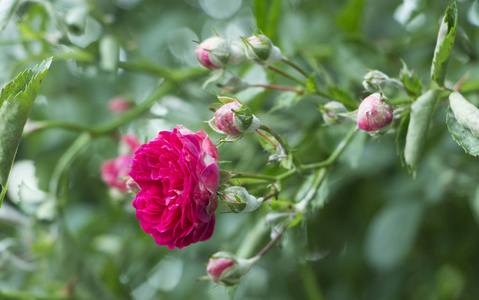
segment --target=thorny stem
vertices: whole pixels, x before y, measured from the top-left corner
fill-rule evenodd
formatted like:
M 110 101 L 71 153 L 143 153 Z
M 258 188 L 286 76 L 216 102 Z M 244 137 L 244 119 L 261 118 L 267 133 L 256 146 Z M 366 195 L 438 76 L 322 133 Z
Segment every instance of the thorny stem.
M 309 76 L 304 70 L 294 63 L 287 59 L 282 59 L 281 61 L 286 64 L 292 67 L 303 75 L 304 77 L 309 78 Z
M 298 94 L 304 94 L 304 91 L 293 88 L 281 86 L 275 85 L 254 84 L 253 84 L 250 86 L 255 87 L 259 87 L 276 90 L 289 91 L 294 92 Z

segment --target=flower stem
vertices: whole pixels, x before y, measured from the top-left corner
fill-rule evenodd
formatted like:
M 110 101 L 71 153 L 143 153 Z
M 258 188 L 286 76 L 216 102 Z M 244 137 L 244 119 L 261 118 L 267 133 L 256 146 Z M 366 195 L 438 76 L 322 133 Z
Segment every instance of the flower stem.
M 309 78 L 309 75 L 301 68 L 300 67 L 289 60 L 285 58 L 281 60 L 284 63 L 292 67 L 299 72 L 306 78 Z
M 273 66 L 263 63 L 257 62 L 264 67 L 273 71 L 283 76 L 284 77 L 289 79 L 303 86 L 306 86 L 306 83 L 303 81 Z
M 313 93 L 323 97 L 331 100 L 337 100 L 335 101 L 339 100 L 335 97 L 323 91 L 316 89 Z
M 260 174 L 248 173 L 233 173 L 231 178 L 239 178 L 244 179 L 248 178 L 253 179 L 257 179 L 269 181 L 276 181 L 278 177 L 274 176 Z
M 92 137 L 90 133 L 86 132 L 78 136 L 78 137 L 65 152 L 59 159 L 55 167 L 52 175 L 50 180 L 49 191 L 54 198 L 58 200 L 60 182 L 65 172 L 71 165 L 73 161 L 81 151 L 85 150 L 90 143 Z M 57 203 L 60 208 L 64 206 L 63 200 L 62 202 Z
M 265 134 L 261 131 L 260 130 L 256 130 L 257 133 L 261 136 L 276 149 L 278 145 L 277 143 L 272 140 Z
M 301 168 L 303 170 L 319 168 L 321 168 L 329 166 L 334 163 L 343 152 L 347 146 L 351 141 L 355 134 L 359 129 L 357 126 L 354 126 L 343 139 L 338 145 L 337 147 L 334 151 L 326 160 L 316 163 L 302 165 Z
M 293 88 L 281 86 L 273 85 L 254 84 L 253 84 L 252 87 L 259 87 L 276 90 L 289 91 L 294 92 L 298 94 L 304 94 L 304 91 Z
M 269 242 L 255 257 L 259 258 L 261 257 L 269 251 L 276 243 L 286 231 L 291 223 L 289 222 L 287 223 L 286 223 L 278 234 L 271 240 Z
M 289 148 L 287 144 L 274 130 L 267 126 L 263 124 L 258 128 L 270 134 L 278 141 L 279 145 L 282 149 L 280 149 L 280 152 L 285 152 L 285 154 L 289 154 Z
M 59 128 L 76 131 L 83 131 L 88 132 L 94 136 L 109 134 L 137 117 L 146 111 L 157 101 L 174 89 L 174 85 L 170 83 L 162 83 L 160 87 L 159 87 L 144 101 L 130 110 L 126 112 L 119 118 L 111 122 L 104 125 L 94 126 L 89 126 L 58 120 L 53 120 L 40 122 L 35 128 L 28 132 L 24 133 L 24 135 L 30 135 L 28 134 L 39 132 L 46 129 L 55 128 Z

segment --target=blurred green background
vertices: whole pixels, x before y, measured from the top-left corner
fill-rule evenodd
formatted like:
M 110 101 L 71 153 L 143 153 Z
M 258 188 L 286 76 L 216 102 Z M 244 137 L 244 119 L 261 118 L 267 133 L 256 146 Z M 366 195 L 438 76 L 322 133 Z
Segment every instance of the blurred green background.
M 177 0 L 62 0 L 22 1 L 2 0 L 3 16 L 11 3 L 14 12 L 4 30 L 0 32 L 0 82 L 2 86 L 24 69 L 53 55 L 54 61 L 40 91 L 31 115 L 32 121 L 63 120 L 88 125 L 104 124 L 120 117 L 108 111 L 108 100 L 119 95 L 140 104 L 164 77 L 175 84 L 175 90 L 156 103 L 148 113 L 121 127 L 118 134 L 98 137 L 73 163 L 65 175 L 64 206 L 59 215 L 46 194 L 55 165 L 79 133 L 56 128 L 24 136 L 17 154 L 7 197 L 0 211 L 0 299 L 228 299 L 228 291 L 210 282 L 195 280 L 206 274 L 205 267 L 210 255 L 220 250 L 236 252 L 256 228 L 266 228 L 256 251 L 268 242 L 268 225 L 263 222 L 269 208 L 247 214 L 222 214 L 223 206 L 218 209 L 215 233 L 210 240 L 171 251 L 154 243 L 153 239 L 142 231 L 131 207 L 132 196 L 111 191 L 100 179 L 100 163 L 117 155 L 118 135 L 134 131 L 143 143 L 155 137 L 160 130 L 170 130 L 179 123 L 193 130 L 206 129 L 215 142 L 220 136 L 210 130 L 204 122 L 213 116 L 208 108 L 221 90 L 210 84 L 203 90 L 202 85 L 210 73 L 200 67 L 194 54 L 196 43 L 217 33 L 229 40 L 235 40 L 259 28 L 282 50 L 284 55 L 311 73 L 317 74 L 318 86 L 357 103 L 367 95 L 360 82 L 369 69 L 380 70 L 392 77 L 398 76 L 402 59 L 421 79 L 426 88 L 430 83 L 429 72 L 439 26 L 443 13 L 451 1 L 415 0 L 340 0 Z M 236 292 L 236 299 L 476 299 L 479 295 L 479 195 L 476 191 L 479 176 L 477 159 L 464 153 L 451 137 L 445 123 L 446 101 L 441 101 L 437 108 L 424 155 L 415 181 L 401 164 L 396 154 L 394 129 L 384 136 L 374 139 L 360 133 L 341 158 L 315 200 L 316 209 L 306 216 L 302 224 L 288 231 L 280 248 L 274 248 L 243 278 Z M 253 88 L 236 95 L 265 123 L 286 137 L 304 163 L 317 162 L 327 157 L 349 128 L 341 126 L 325 126 L 318 108 L 328 100 L 318 96 L 294 97 L 290 94 Z M 465 96 L 478 106 L 479 68 L 477 57 L 479 42 L 479 1 L 457 1 L 459 13 L 458 31 L 445 83 L 451 87 L 466 74 Z M 221 169 L 274 174 L 279 167 L 265 164 L 268 157 L 252 134 L 220 148 Z M 292 85 L 287 81 L 252 64 L 242 64 L 229 70 L 249 82 Z M 291 201 L 305 178 L 296 175 L 285 182 L 280 197 Z M 259 196 L 265 191 L 264 186 L 250 185 L 250 192 Z

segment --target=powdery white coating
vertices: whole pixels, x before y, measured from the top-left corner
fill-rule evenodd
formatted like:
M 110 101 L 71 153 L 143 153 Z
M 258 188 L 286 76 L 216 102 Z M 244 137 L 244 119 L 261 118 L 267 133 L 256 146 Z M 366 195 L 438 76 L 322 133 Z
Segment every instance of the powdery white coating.
M 242 133 L 237 126 L 235 120 L 235 115 L 234 111 L 236 111 L 240 109 L 242 105 L 239 101 L 235 100 L 235 101 L 225 104 L 218 109 L 215 113 L 215 123 L 218 129 L 223 132 L 229 135 L 237 135 Z
M 388 125 L 392 122 L 393 116 L 393 111 L 391 105 L 383 101 L 380 94 L 376 93 L 369 96 L 362 101 L 359 107 L 358 112 L 357 123 L 359 128 L 366 131 L 376 131 Z

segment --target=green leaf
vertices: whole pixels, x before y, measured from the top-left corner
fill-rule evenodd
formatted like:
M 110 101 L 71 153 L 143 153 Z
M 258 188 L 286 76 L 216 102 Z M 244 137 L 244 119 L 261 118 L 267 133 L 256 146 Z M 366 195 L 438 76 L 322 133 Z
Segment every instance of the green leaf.
M 433 59 L 431 69 L 431 76 L 432 80 L 440 86 L 444 86 L 444 81 L 446 72 L 446 68 L 455 39 L 457 23 L 457 15 L 458 17 L 457 7 L 454 1 L 446 10 L 445 14 L 442 21 L 439 31 Z
M 350 0 L 343 8 L 339 14 L 336 19 L 338 25 L 346 31 L 351 33 L 355 33 L 359 32 L 362 24 L 361 19 L 364 14 L 364 0 Z
M 409 70 L 406 64 L 402 59 L 401 61 L 403 66 L 400 72 L 399 76 L 399 80 L 403 83 L 406 90 L 409 95 L 412 95 L 416 97 L 420 95 L 422 84 L 421 86 L 421 82 L 419 79 L 414 73 L 413 71 Z
M 479 138 L 472 133 L 468 128 L 460 124 L 457 120 L 450 106 L 447 110 L 447 124 L 449 131 L 454 139 L 465 151 L 467 153 L 474 156 L 479 156 Z
M 398 128 L 395 140 L 396 148 L 396 153 L 398 156 L 400 160 L 402 166 L 406 166 L 404 155 L 405 146 L 406 142 L 406 138 L 408 127 L 410 120 L 410 115 L 408 111 L 407 115 L 403 116 L 399 125 Z
M 458 123 L 463 126 L 470 130 L 475 137 L 479 137 L 479 109 L 467 101 L 461 94 L 457 92 L 452 92 L 449 97 L 450 101 L 450 107 L 456 118 Z
M 14 13 L 16 8 L 19 1 L 20 0 L 3 0 L 1 1 L 0 10 L 0 30 L 3 30 L 6 26 Z
M 110 35 L 106 35 L 100 40 L 99 44 L 100 58 L 101 58 L 100 63 L 100 67 L 104 70 L 108 72 L 113 72 L 117 70 L 118 63 L 119 59 L 119 46 L 115 38 Z
M 356 101 L 354 99 L 350 92 L 341 88 L 336 86 L 331 85 L 327 87 L 328 91 L 328 92 L 331 96 L 339 101 L 345 105 L 348 109 L 349 110 L 354 110 L 358 108 L 359 103 Z
M 411 115 L 406 136 L 406 140 L 404 154 L 405 161 L 409 171 L 415 174 L 417 164 L 424 148 L 427 136 L 427 133 L 429 126 L 440 91 L 437 89 L 430 89 L 416 100 L 411 107 Z
M 391 205 L 384 208 L 373 220 L 368 230 L 366 241 L 366 253 L 368 262 L 377 269 L 382 270 L 389 270 L 398 265 L 412 247 L 414 240 L 420 224 L 422 212 L 422 206 L 416 202 L 409 201 Z
M 29 115 L 38 91 L 45 75 L 53 59 L 49 58 L 33 69 L 28 69 L 19 75 L 12 81 L 7 84 L 2 90 L 0 94 L 0 186 L 3 188 L 0 196 L 0 207 L 6 192 L 9 174 L 19 145 L 23 129 Z

